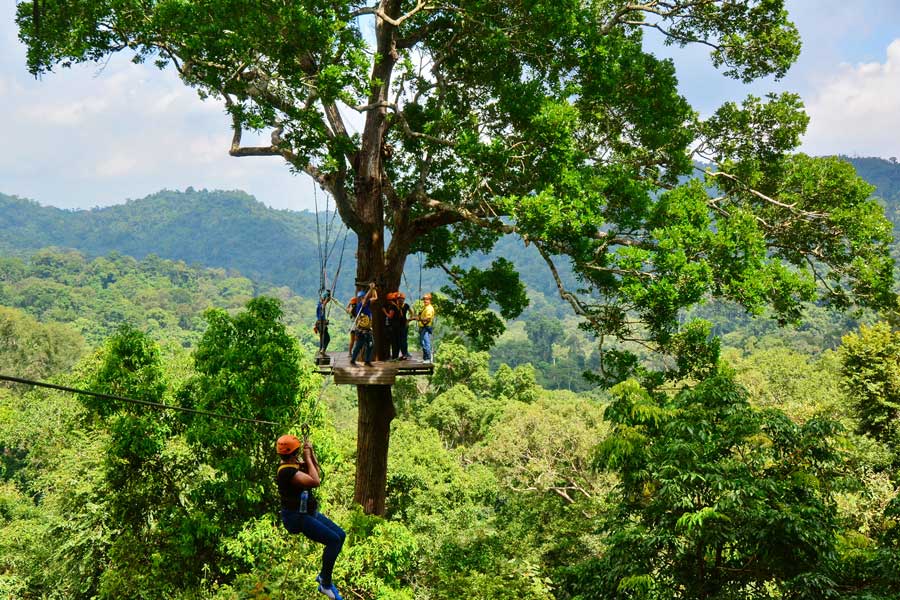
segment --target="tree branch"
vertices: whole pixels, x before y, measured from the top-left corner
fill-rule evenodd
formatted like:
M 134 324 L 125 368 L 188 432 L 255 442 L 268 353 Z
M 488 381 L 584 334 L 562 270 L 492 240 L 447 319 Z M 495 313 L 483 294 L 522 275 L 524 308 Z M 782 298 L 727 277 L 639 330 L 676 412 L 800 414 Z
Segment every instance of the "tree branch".
M 553 261 L 542 244 L 536 242 L 535 245 L 550 270 L 559 292 L 561 298 L 565 300 L 570 304 L 577 315 L 587 318 L 592 321 L 589 311 L 588 311 L 577 297 L 566 289 L 559 274 L 558 270 Z
M 411 226 L 415 237 L 428 232 L 436 227 L 467 221 L 482 227 L 507 234 L 517 233 L 517 227 L 505 224 L 499 218 L 491 219 L 485 218 L 464 207 L 450 205 L 434 199 L 425 197 L 421 202 L 423 206 L 431 211 L 413 220 Z M 418 198 L 418 194 L 414 192 L 413 197 Z
M 409 19 L 422 10 L 432 10 L 436 7 L 426 5 L 428 4 L 422 0 L 418 0 L 416 6 L 411 11 L 396 18 L 389 16 L 381 7 L 380 3 L 376 6 L 365 6 L 350 13 L 349 18 L 351 19 L 366 15 L 373 15 L 395 27 L 399 27 L 403 22 Z
M 709 176 L 725 178 L 739 185 L 743 190 L 756 197 L 768 203 L 785 209 L 793 213 L 809 220 L 822 220 L 827 219 L 828 215 L 827 213 L 814 212 L 801 210 L 796 208 L 796 203 L 792 204 L 786 204 L 764 194 L 746 184 L 737 177 L 728 173 L 721 171 L 712 172 L 706 171 Z
M 456 144 L 452 141 L 412 130 L 408 122 L 398 107 L 397 103 L 388 101 L 381 101 L 363 105 L 359 105 L 352 107 L 355 111 L 362 113 L 378 109 L 386 108 L 392 111 L 407 137 L 422 139 L 444 146 L 451 147 Z

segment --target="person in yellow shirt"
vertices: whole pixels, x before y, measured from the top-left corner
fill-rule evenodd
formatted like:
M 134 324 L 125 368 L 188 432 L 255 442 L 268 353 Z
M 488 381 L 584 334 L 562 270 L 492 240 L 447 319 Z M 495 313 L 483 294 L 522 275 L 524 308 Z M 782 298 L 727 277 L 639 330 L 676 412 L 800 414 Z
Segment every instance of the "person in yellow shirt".
M 435 315 L 435 309 L 431 303 L 432 297 L 431 293 L 426 293 L 423 297 L 424 306 L 414 320 L 418 321 L 419 327 L 419 339 L 423 352 L 423 362 L 427 363 L 431 363 L 433 354 L 432 349 L 433 323 Z

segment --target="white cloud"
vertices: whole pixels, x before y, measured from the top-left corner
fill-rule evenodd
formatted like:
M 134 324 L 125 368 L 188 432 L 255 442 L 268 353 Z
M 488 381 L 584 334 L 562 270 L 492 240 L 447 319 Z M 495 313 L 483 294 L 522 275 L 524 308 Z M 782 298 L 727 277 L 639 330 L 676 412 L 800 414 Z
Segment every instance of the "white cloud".
M 97 165 L 95 171 L 96 175 L 102 178 L 112 178 L 127 175 L 132 175 L 135 168 L 138 164 L 138 160 L 135 157 L 118 155 L 120 156 L 112 156 L 106 159 L 101 160 Z
M 888 46 L 884 62 L 874 62 L 840 66 L 831 77 L 823 78 L 807 96 L 806 102 L 811 121 L 804 142 L 803 149 L 810 154 L 829 154 L 836 153 L 887 156 L 900 155 L 900 113 L 897 109 L 900 104 L 900 39 L 896 39 Z
M 21 106 L 19 114 L 30 121 L 44 125 L 63 126 L 76 126 L 83 125 L 96 115 L 103 114 L 109 107 L 109 100 L 99 97 L 92 97 L 81 100 L 64 102 L 56 101 L 32 103 Z

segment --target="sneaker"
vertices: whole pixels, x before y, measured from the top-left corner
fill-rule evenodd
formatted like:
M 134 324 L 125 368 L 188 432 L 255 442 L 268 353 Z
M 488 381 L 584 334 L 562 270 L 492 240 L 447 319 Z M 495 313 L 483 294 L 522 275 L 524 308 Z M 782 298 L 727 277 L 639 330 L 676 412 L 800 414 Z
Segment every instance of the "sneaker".
M 357 366 L 357 365 L 356 361 L 352 360 L 348 363 L 352 366 Z
M 403 355 L 405 356 L 401 356 L 399 360 L 409 360 L 411 358 L 410 355 Z
M 320 593 L 332 600 L 343 600 L 337 589 L 333 584 L 326 588 L 319 582 L 318 589 L 319 593 Z
M 373 367 L 373 365 L 372 363 L 367 361 L 363 364 L 367 367 Z

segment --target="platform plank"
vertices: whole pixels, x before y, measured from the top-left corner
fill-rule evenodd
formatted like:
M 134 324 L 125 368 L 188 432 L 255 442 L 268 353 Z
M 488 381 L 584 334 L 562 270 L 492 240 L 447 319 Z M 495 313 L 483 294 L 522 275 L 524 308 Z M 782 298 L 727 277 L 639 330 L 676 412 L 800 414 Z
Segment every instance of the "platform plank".
M 348 352 L 329 352 L 323 357 L 317 357 L 316 372 L 325 375 L 333 375 L 335 384 L 378 385 L 394 385 L 397 376 L 420 375 L 429 375 L 433 373 L 434 366 L 430 363 L 424 363 L 421 359 L 421 353 L 413 353 L 410 359 L 401 361 L 373 361 L 372 366 L 367 368 L 360 360 L 355 366 L 350 364 L 350 358 Z

